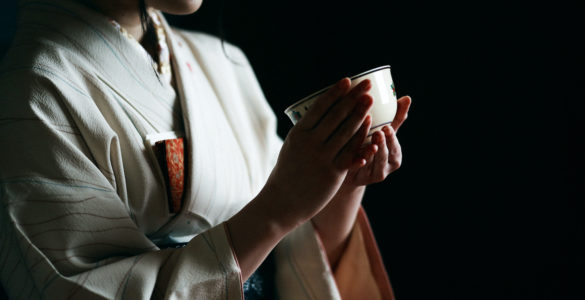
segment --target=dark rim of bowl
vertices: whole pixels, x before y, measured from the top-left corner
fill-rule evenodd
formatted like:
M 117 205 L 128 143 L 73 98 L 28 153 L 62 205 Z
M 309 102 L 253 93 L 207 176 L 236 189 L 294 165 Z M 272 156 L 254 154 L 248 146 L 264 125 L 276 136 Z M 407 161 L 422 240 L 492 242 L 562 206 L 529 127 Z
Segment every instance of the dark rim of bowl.
M 332 84 L 328 86 L 302 99 L 296 102 L 285 109 L 285 113 L 289 112 L 291 109 L 303 103 L 304 102 L 309 100 L 325 92 L 335 84 Z M 356 75 L 350 77 L 350 81 L 360 77 L 385 69 L 389 69 L 392 67 L 389 65 L 386 65 L 378 67 L 366 71 Z

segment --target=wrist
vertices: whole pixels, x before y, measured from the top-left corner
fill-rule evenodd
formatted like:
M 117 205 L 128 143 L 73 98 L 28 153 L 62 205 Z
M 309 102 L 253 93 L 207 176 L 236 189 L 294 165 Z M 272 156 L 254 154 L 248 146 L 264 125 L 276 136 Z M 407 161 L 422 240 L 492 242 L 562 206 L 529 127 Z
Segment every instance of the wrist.
M 251 275 L 283 237 L 294 228 L 287 223 L 282 221 L 269 210 L 269 202 L 268 195 L 261 193 L 225 223 L 236 259 L 240 266 L 242 274 L 242 279 L 245 280 Z
M 340 258 L 348 238 L 353 228 L 357 214 L 358 213 L 365 190 L 366 186 L 348 186 L 344 185 L 338 191 L 327 207 L 326 207 L 312 219 L 313 225 L 318 233 L 326 252 L 332 268 L 336 266 L 338 259 Z
M 282 201 L 286 201 L 288 203 L 292 202 L 292 199 L 287 199 L 285 200 L 287 193 L 281 190 L 276 186 L 267 183 L 257 196 L 253 200 L 250 204 L 255 215 L 274 231 L 288 233 L 301 224 L 304 220 L 297 216 L 291 211 L 286 209 L 282 206 L 276 204 Z
M 365 192 L 366 186 L 364 185 L 342 185 L 336 194 L 335 197 L 339 198 L 343 198 L 347 199 L 348 198 L 356 199 L 359 198 L 360 200 Z

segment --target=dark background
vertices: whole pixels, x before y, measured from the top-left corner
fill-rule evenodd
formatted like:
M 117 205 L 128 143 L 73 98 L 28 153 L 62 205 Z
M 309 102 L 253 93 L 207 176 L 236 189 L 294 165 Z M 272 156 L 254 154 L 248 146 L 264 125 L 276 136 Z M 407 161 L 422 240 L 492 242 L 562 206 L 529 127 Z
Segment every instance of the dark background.
M 585 12 L 577 6 L 578 1 L 566 2 L 556 1 L 543 4 L 496 1 L 439 2 L 432 4 L 420 1 L 245 1 L 223 0 L 223 29 L 225 39 L 243 49 L 253 66 L 267 98 L 279 118 L 279 134 L 284 138 L 292 125 L 283 112 L 288 105 L 312 92 L 338 80 L 380 65 L 390 64 L 398 95 L 411 95 L 413 101 L 408 120 L 399 131 L 404 157 L 403 166 L 384 182 L 369 187 L 364 202 L 398 299 L 585 299 L 585 224 L 584 129 L 585 97 Z M 202 8 L 192 16 L 169 17 L 169 21 L 177 26 L 219 34 L 218 19 L 222 9 L 219 1 L 204 0 Z M 15 14 L 8 9 L 1 13 L 3 43 L 10 39 Z

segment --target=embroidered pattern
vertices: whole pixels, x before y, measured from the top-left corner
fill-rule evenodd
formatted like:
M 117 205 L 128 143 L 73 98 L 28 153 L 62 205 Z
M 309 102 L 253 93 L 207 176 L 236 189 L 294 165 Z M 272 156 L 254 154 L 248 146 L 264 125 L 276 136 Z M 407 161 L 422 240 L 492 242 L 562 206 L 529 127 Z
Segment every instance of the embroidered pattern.
M 170 56 L 170 52 L 166 40 L 166 34 L 158 15 L 151 10 L 149 13 L 153 26 L 156 32 L 158 44 L 159 62 L 157 67 L 160 74 L 164 77 L 167 82 L 171 82 L 171 73 Z
M 181 209 L 184 186 L 184 149 L 183 138 L 165 140 L 165 157 L 168 174 L 168 183 L 170 198 L 170 207 L 172 212 L 176 213 Z
M 295 111 L 293 110 L 291 114 L 294 122 L 298 122 L 301 118 L 301 114 L 297 111 Z

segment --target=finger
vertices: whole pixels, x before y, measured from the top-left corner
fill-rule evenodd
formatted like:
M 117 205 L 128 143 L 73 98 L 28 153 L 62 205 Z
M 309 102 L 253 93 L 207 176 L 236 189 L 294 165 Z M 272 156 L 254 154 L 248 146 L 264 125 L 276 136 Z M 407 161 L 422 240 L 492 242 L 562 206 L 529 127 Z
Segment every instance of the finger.
M 366 117 L 369 110 L 373 104 L 373 98 L 367 94 L 361 96 L 356 107 L 355 107 L 353 111 L 328 138 L 325 143 L 326 147 L 327 147 L 336 153 L 341 150 L 348 141 L 353 137 L 360 127 Z
M 362 149 L 359 153 L 358 157 L 365 159 L 367 163 L 371 163 L 373 160 L 375 155 L 378 151 L 380 148 L 378 144 L 374 143 L 370 143 L 362 148 Z
M 318 122 L 334 103 L 341 97 L 347 94 L 351 85 L 351 80 L 347 77 L 342 79 L 333 86 L 323 94 L 317 98 L 311 107 L 301 119 L 297 124 L 301 128 L 307 129 L 311 129 L 315 127 Z
M 356 155 L 366 138 L 371 125 L 371 118 L 368 114 L 365 119 L 358 131 L 344 147 L 336 156 L 334 160 L 336 164 L 341 168 L 346 168 L 351 166 L 355 166 L 356 162 Z M 357 161 L 362 162 L 362 158 L 358 158 Z
M 387 175 L 386 171 L 388 160 L 388 150 L 384 133 L 380 131 L 375 132 L 373 139 L 377 145 L 378 145 L 379 149 L 375 156 L 374 156 L 372 172 L 371 176 L 375 182 L 380 182 L 384 180 Z
M 360 96 L 367 92 L 371 87 L 371 82 L 368 80 L 364 80 L 338 101 L 329 109 L 315 127 L 315 133 L 326 141 L 337 128 L 352 112 L 360 102 Z M 362 123 L 358 122 L 358 127 Z
M 368 144 L 361 149 L 355 159 L 352 167 L 351 170 L 355 170 L 364 167 L 370 163 L 373 159 L 379 148 L 377 144 Z
M 397 131 L 405 120 L 406 120 L 410 106 L 412 102 L 412 98 L 409 96 L 405 96 L 398 99 L 397 104 L 397 112 L 395 117 L 392 123 L 391 124 L 394 130 Z
M 391 168 L 391 173 L 401 167 L 402 160 L 402 155 L 401 146 L 396 135 L 396 133 L 392 127 L 386 126 L 383 130 L 386 136 L 386 142 L 387 148 L 389 152 L 388 158 L 388 162 Z
M 355 169 L 359 168 L 364 167 L 370 164 L 373 160 L 373 159 L 379 148 L 378 144 L 372 143 L 361 147 L 357 154 L 355 159 L 353 160 L 356 162 L 360 162 L 359 166 Z

